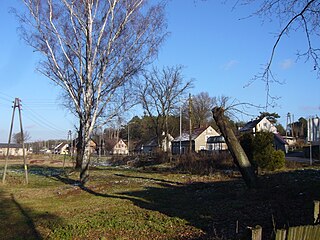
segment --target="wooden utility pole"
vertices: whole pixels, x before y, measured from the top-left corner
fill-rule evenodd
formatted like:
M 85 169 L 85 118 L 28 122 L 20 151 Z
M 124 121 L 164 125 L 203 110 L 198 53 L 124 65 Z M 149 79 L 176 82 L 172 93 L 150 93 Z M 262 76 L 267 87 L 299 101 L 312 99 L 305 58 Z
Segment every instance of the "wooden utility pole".
M 69 147 L 69 154 L 72 159 L 73 156 L 73 152 L 74 150 L 72 144 L 73 143 L 72 136 L 72 132 L 70 129 L 68 132 L 68 139 L 69 143 L 68 141 Z
M 295 140 L 295 131 L 294 127 L 295 125 L 294 120 L 294 116 L 292 113 L 292 127 L 291 125 L 292 129 L 292 136 Z
M 189 153 L 192 153 L 192 100 L 190 92 L 189 95 Z
M 9 135 L 7 150 L 7 153 L 6 157 L 4 170 L 2 182 L 5 183 L 6 174 L 7 170 L 9 156 L 10 148 L 12 133 L 13 125 L 14 123 L 15 109 L 18 108 L 19 117 L 20 127 L 20 131 L 22 143 L 23 153 L 24 164 L 24 168 L 25 174 L 26 184 L 28 184 L 28 170 L 27 166 L 25 150 L 24 137 L 22 122 L 21 107 L 21 101 L 19 98 L 15 98 L 13 109 L 12 117 Z
M 287 113 L 286 124 L 286 129 L 285 127 L 286 131 L 285 129 L 286 133 L 286 141 L 287 141 L 289 126 L 290 123 L 291 125 L 291 118 L 290 113 Z

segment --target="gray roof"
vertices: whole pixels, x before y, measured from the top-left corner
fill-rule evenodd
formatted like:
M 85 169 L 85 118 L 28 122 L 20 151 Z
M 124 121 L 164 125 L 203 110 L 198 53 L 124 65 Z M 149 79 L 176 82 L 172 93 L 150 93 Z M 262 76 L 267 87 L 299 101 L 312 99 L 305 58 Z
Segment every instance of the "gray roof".
M 240 129 L 240 133 L 241 132 L 253 131 L 251 130 L 256 127 L 256 125 L 263 119 L 259 118 L 254 120 L 253 120 L 247 123 L 246 124 L 245 126 Z
M 278 142 L 282 143 L 280 144 L 288 145 L 288 144 L 284 138 L 278 133 L 274 133 L 274 136 L 277 141 L 278 139 Z
M 10 148 L 22 148 L 22 144 L 10 143 Z M 0 148 L 8 148 L 8 143 L 0 143 Z
M 203 128 L 198 128 L 193 130 L 191 137 L 191 140 L 195 140 L 201 133 L 205 131 L 208 127 L 201 127 Z M 182 141 L 189 141 L 189 133 L 187 132 L 183 132 L 181 135 L 181 136 L 176 137 L 173 141 L 175 142 Z

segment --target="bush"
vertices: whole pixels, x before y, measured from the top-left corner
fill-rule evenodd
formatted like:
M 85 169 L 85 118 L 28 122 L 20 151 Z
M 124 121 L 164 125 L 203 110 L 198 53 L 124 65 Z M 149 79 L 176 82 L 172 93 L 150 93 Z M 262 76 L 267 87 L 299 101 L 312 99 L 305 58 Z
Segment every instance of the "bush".
M 255 168 L 259 167 L 265 169 L 273 171 L 281 168 L 285 166 L 285 153 L 280 150 L 276 151 L 273 146 L 274 138 L 274 134 L 269 132 L 256 132 L 255 135 L 247 133 L 242 135 L 240 138 L 240 143 L 244 150 L 248 158 L 251 163 Z
M 205 175 L 214 173 L 217 169 L 230 170 L 236 169 L 233 162 L 230 153 L 226 151 L 224 152 L 217 153 L 211 154 L 206 155 L 208 156 L 203 156 L 203 154 L 197 154 L 197 153 L 181 155 L 176 160 L 175 166 L 176 170 L 190 173 L 195 174 Z
M 248 158 L 251 163 L 252 163 L 253 159 L 253 141 L 254 139 L 252 134 L 250 133 L 246 133 L 242 135 L 241 134 L 239 141 L 240 139 L 240 143 Z
M 279 150 L 275 150 L 272 148 L 269 149 L 261 153 L 257 153 L 255 156 L 255 157 L 257 164 L 260 168 L 272 171 L 279 169 L 285 166 L 285 155 L 283 151 Z
M 284 152 L 280 150 L 277 150 L 273 152 L 272 156 L 272 160 L 269 165 L 270 170 L 273 170 L 283 168 L 285 165 L 285 154 Z
M 275 151 L 272 146 L 269 145 L 262 150 L 257 152 L 254 152 L 254 161 L 257 166 L 263 169 L 269 169 L 270 162 L 272 162 L 272 156 L 274 151 Z

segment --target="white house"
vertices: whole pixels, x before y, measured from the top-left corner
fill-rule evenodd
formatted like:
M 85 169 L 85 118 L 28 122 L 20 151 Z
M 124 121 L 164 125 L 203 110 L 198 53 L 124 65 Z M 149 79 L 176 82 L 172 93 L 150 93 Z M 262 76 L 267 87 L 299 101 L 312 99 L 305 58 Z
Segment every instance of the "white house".
M 275 126 L 265 117 L 263 118 L 258 118 L 247 123 L 244 127 L 240 129 L 240 132 L 246 133 L 250 133 L 254 134 L 258 132 L 270 132 L 274 134 L 274 146 L 276 150 L 281 150 L 287 153 L 288 145 L 288 144 L 284 138 L 279 134 Z
M 54 149 L 53 152 L 55 154 L 63 154 L 61 155 L 69 154 L 69 144 L 64 142 L 59 143 Z
M 107 139 L 105 142 L 105 148 L 110 154 L 117 155 L 123 155 L 128 154 L 128 148 L 126 144 L 122 139 Z
M 212 136 L 207 139 L 207 150 L 210 151 L 219 151 L 226 150 L 228 149 L 227 145 L 223 136 Z
M 192 148 L 193 151 L 198 152 L 202 150 L 208 150 L 207 147 L 207 141 L 209 137 L 217 136 L 221 136 L 210 126 L 208 127 L 194 129 L 191 136 Z M 176 154 L 180 153 L 180 146 L 181 148 L 181 153 L 185 153 L 188 152 L 190 142 L 189 133 L 185 132 L 183 132 L 181 136 L 176 137 L 172 142 L 172 154 Z
M 139 151 L 143 152 L 144 153 L 150 153 L 155 151 L 159 149 L 159 148 L 163 150 L 165 152 L 171 151 L 172 145 L 172 141 L 175 139 L 169 134 L 168 133 L 167 138 L 163 137 L 165 136 L 165 133 L 162 134 L 163 138 L 159 146 L 158 142 L 158 138 L 156 137 L 154 137 L 150 139 L 146 142 L 142 143 L 138 145 Z M 168 146 L 168 151 L 167 149 Z M 168 144 L 167 142 L 168 140 Z
M 9 156 L 23 156 L 23 149 L 22 144 L 10 144 L 9 152 Z M 0 143 L 0 156 L 5 156 L 7 155 L 8 145 L 7 143 Z M 25 149 L 25 154 L 27 154 L 27 152 Z
M 249 132 L 253 133 L 258 132 L 264 132 L 262 131 L 268 132 L 277 133 L 277 130 L 275 126 L 265 117 L 263 118 L 258 118 L 247 123 L 244 127 L 240 129 L 240 132 Z

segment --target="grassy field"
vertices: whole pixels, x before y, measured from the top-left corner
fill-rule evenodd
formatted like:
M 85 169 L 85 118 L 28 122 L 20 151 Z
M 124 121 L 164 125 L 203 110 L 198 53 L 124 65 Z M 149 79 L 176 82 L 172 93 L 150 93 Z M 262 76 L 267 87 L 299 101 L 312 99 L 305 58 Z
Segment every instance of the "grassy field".
M 269 239 L 274 228 L 278 228 L 311 223 L 313 219 L 313 200 L 320 199 L 320 172 L 317 168 L 309 169 L 288 170 L 260 176 L 260 188 L 256 190 L 248 190 L 237 173 L 220 171 L 208 176 L 201 176 L 182 173 L 176 173 L 167 168 L 152 167 L 137 169 L 113 168 L 91 168 L 91 181 L 84 187 L 77 182 L 78 173 L 72 173 L 70 168 L 62 169 L 61 162 L 46 164 L 35 161 L 29 167 L 29 185 L 24 185 L 23 167 L 18 164 L 9 166 L 9 171 L 6 184 L 1 184 L 0 191 L 0 239 L 186 239 L 232 239 L 236 236 L 235 232 L 238 225 L 239 232 L 243 232 L 247 226 L 261 225 L 264 230 L 264 239 Z

